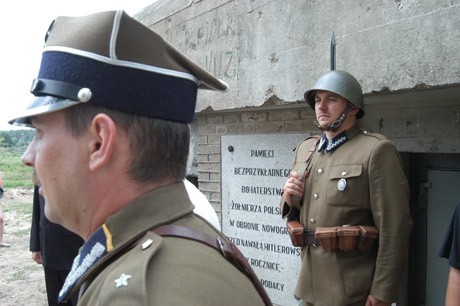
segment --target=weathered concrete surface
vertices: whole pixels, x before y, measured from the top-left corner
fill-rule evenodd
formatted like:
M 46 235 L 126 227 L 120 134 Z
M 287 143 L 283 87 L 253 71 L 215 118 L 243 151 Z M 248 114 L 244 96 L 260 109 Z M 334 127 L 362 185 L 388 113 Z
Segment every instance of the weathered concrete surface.
M 460 153 L 460 87 L 451 87 L 453 88 L 433 89 L 418 91 L 414 90 L 388 95 L 375 95 L 367 97 L 366 114 L 361 121 L 364 128 L 384 135 L 392 141 L 400 151 L 418 153 Z
M 287 103 L 302 100 L 304 91 L 316 81 L 320 75 L 329 70 L 329 50 L 331 34 L 335 32 L 337 43 L 337 68 L 349 71 L 360 81 L 366 94 L 383 91 L 396 91 L 415 88 L 429 88 L 433 86 L 459 86 L 460 80 L 460 0 L 383 0 L 379 1 L 303 0 L 174 0 L 159 0 L 139 13 L 135 17 L 163 35 L 173 44 L 212 73 L 230 84 L 230 89 L 227 94 L 204 92 L 200 93 L 197 112 L 210 107 L 215 110 L 220 110 L 263 105 L 270 97 L 275 96 Z

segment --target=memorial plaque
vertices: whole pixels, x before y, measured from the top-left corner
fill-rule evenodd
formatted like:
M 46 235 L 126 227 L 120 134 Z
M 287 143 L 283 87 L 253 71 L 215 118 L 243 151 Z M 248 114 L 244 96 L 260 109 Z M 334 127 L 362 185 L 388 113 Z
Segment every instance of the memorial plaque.
M 222 230 L 243 253 L 258 276 L 274 304 L 286 306 L 296 305 L 300 302 L 295 300 L 294 294 L 300 266 L 300 248 L 293 247 L 286 229 L 285 222 L 281 217 L 279 209 L 279 204 L 284 184 L 288 177 L 296 145 L 308 136 L 307 134 L 262 134 L 258 135 L 223 135 L 221 139 L 222 191 Z

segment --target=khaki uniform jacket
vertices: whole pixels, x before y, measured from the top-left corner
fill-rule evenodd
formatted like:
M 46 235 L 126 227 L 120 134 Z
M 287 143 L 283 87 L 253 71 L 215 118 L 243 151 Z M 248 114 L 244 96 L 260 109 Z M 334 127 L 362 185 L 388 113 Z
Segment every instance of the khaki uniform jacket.
M 301 254 L 302 263 L 295 294 L 302 299 L 315 305 L 334 306 L 342 306 L 365 298 L 370 294 L 384 301 L 395 301 L 398 293 L 401 277 L 407 262 L 409 239 L 412 222 L 410 215 L 408 185 L 396 148 L 383 135 L 362 132 L 356 126 L 346 132 L 349 140 L 330 153 L 314 152 L 311 161 L 310 174 L 305 183 L 304 193 L 300 209 L 300 220 L 304 227 L 314 231 L 318 227 L 324 227 L 348 225 L 367 225 L 376 226 L 381 233 L 372 251 L 365 253 L 354 250 L 347 253 L 340 251 L 326 252 L 320 247 L 308 246 L 303 248 Z M 292 168 L 298 171 L 305 168 L 305 158 L 308 151 L 316 142 L 316 138 L 309 138 L 300 144 L 296 150 L 294 162 Z M 339 179 L 345 179 L 346 185 L 343 191 L 339 191 L 338 183 Z M 284 217 L 290 208 L 282 200 L 282 209 Z
M 171 224 L 183 226 L 217 237 L 222 235 L 203 219 L 192 213 L 193 208 L 183 183 L 179 182 L 153 191 L 136 200 L 106 220 L 104 231 L 107 237 L 107 245 L 113 245 L 113 249 L 94 265 L 87 270 L 77 284 L 76 289 L 81 286 L 80 291 L 79 306 L 87 306 L 166 305 L 264 305 L 250 280 L 225 259 L 217 250 L 198 242 L 182 238 L 162 237 L 150 231 L 146 232 L 131 248 L 122 248 L 139 234 L 156 225 Z

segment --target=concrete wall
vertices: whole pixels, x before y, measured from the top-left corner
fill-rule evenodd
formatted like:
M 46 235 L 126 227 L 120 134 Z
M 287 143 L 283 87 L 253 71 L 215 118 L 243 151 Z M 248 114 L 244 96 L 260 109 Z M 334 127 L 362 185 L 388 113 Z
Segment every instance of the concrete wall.
M 230 89 L 227 94 L 201 93 L 197 111 L 210 107 L 215 110 L 220 110 L 263 105 L 270 97 L 275 96 L 285 104 L 302 100 L 305 89 L 313 84 L 319 76 L 330 69 L 329 52 L 331 33 L 335 32 L 337 43 L 337 69 L 347 70 L 358 78 L 367 94 L 384 91 L 394 91 L 416 88 L 429 88 L 435 86 L 451 86 L 460 84 L 460 30 L 460 0 L 405 0 L 353 1 L 331 0 L 206 0 L 199 1 L 183 0 L 159 0 L 136 16 L 140 20 L 163 35 L 176 46 L 212 73 L 229 83 Z

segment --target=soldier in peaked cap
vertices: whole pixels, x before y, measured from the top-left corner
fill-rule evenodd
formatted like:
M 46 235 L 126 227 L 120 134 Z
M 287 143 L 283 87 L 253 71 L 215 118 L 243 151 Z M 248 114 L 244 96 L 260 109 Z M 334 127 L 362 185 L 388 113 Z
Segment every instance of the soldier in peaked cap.
M 36 135 L 23 156 L 23 164 L 35 168 L 41 184 L 40 192 L 46 199 L 45 215 L 52 221 L 60 224 L 84 238 L 85 242 L 76 258 L 59 296 L 60 302 L 79 291 L 79 305 L 268 305 L 270 302 L 254 273 L 237 249 L 219 232 L 203 219 L 193 213 L 193 207 L 183 183 L 186 167 L 189 144 L 189 124 L 193 119 L 198 88 L 226 91 L 227 85 L 209 74 L 180 53 L 157 34 L 122 11 L 109 11 L 82 17 L 58 17 L 48 31 L 39 73 L 31 88 L 36 100 L 22 113 L 9 123 L 35 127 Z
M 316 113 L 316 125 L 322 132 L 321 137 L 311 137 L 302 142 L 296 149 L 290 177 L 285 184 L 281 204 L 282 217 L 288 219 L 288 227 L 297 226 L 302 234 L 298 246 L 302 247 L 302 263 L 295 294 L 302 301 L 302 305 L 331 306 L 357 305 L 362 306 L 389 305 L 396 300 L 403 271 L 407 263 L 410 230 L 412 225 L 408 202 L 408 185 L 396 147 L 382 135 L 360 131 L 356 121 L 364 115 L 363 93 L 359 83 L 349 72 L 333 70 L 322 75 L 313 87 L 305 92 L 305 100 Z

